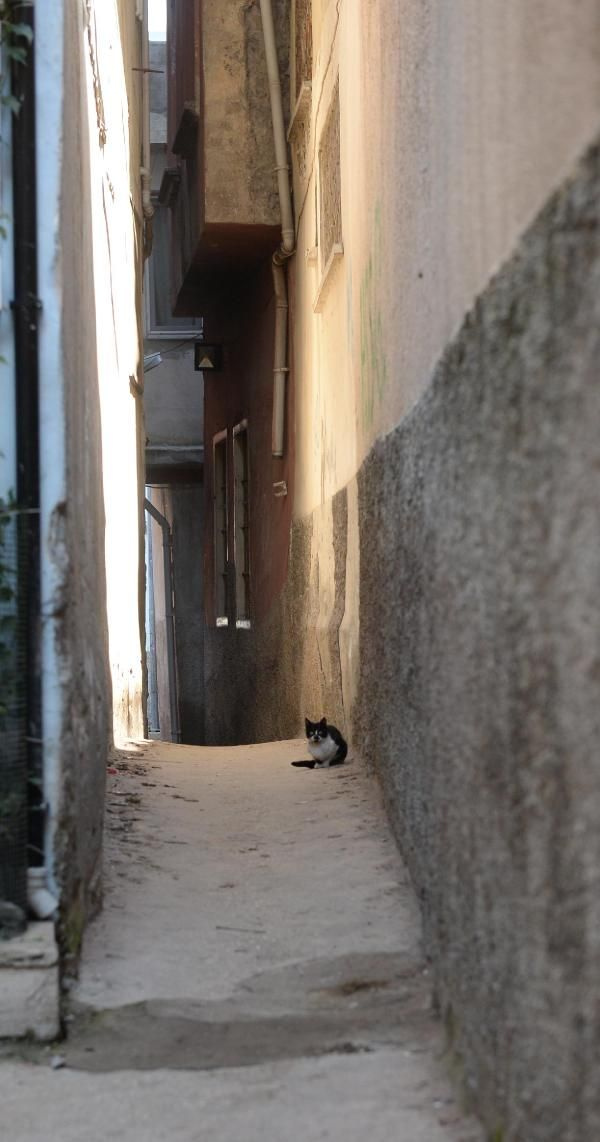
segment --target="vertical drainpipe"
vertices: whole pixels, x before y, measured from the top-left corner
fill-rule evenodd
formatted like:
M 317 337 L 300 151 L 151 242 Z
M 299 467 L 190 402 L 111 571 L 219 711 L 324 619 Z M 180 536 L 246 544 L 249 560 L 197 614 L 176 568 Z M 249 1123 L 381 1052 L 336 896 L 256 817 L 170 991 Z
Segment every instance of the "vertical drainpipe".
M 39 359 L 38 326 L 41 305 L 38 296 L 37 253 L 37 201 L 35 74 L 35 37 L 28 48 L 26 63 L 12 63 L 11 89 L 21 106 L 12 123 L 13 161 L 14 295 L 13 302 L 16 382 L 17 496 L 21 527 L 19 547 L 19 595 L 25 589 L 19 604 L 20 618 L 25 627 L 26 650 L 25 661 L 26 745 L 29 806 L 28 840 L 30 865 L 42 865 L 44 861 L 41 664 L 40 530 L 39 395 Z M 34 28 L 34 8 L 25 3 L 11 10 L 15 21 Z
M 60 512 L 66 501 L 66 432 L 62 342 L 63 330 L 60 258 L 61 183 L 63 142 L 65 0 L 35 4 L 36 158 L 39 206 L 37 224 L 38 286 L 43 302 L 39 331 L 39 355 L 43 366 L 39 375 L 40 453 L 41 609 L 42 613 L 41 656 L 44 798 L 47 807 L 44 844 L 48 886 L 58 896 L 55 872 L 55 839 L 61 808 L 62 769 L 61 765 L 64 712 L 63 680 L 65 665 L 61 657 L 57 634 L 57 610 L 64 593 L 64 570 L 59 536 L 51 537 L 61 519 Z
M 148 0 L 143 0 L 142 41 L 142 165 L 140 169 L 142 190 L 142 209 L 144 221 L 144 234 L 143 238 L 144 252 L 144 258 L 149 257 L 152 249 L 152 233 L 154 210 L 151 197 L 151 161 L 149 76 L 149 39 Z
M 295 232 L 291 198 L 289 170 L 277 49 L 271 0 L 260 0 L 261 16 L 266 57 L 276 162 L 276 168 L 281 218 L 282 241 L 280 247 L 273 256 L 272 267 L 276 306 L 274 335 L 272 453 L 276 457 L 283 457 L 284 445 L 285 399 L 285 379 L 288 371 L 287 356 L 288 296 L 285 263 L 295 253 Z

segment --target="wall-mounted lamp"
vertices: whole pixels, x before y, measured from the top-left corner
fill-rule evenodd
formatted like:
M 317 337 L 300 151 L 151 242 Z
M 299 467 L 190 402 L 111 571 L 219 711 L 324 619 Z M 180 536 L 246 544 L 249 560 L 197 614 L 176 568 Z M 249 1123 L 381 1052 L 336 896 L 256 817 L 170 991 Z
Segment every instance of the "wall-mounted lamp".
M 197 371 L 220 371 L 222 367 L 222 346 L 218 345 L 210 345 L 202 341 L 196 341 L 194 345 L 194 369 Z

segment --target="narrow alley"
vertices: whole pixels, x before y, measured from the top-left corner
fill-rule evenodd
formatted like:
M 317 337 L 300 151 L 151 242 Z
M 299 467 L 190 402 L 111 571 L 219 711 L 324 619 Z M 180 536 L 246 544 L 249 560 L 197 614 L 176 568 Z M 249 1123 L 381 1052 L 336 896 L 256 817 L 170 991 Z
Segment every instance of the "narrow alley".
M 450 1087 L 440 1024 L 431 1017 L 430 981 L 419 947 L 420 921 L 409 880 L 387 826 L 375 785 L 356 760 L 324 772 L 292 768 L 290 761 L 304 756 L 305 742 L 292 741 L 255 746 L 213 749 L 146 742 L 121 754 L 109 777 L 104 909 L 87 931 L 78 984 L 69 993 L 69 1039 L 43 1048 L 16 1047 L 0 1073 L 2 1119 L 18 1142 L 39 1142 L 41 1106 L 45 1136 L 66 1142 L 188 1140 L 323 1139 L 419 1142 L 478 1142 L 482 1133 L 460 1110 Z
M 600 384 L 600 0 L 0 0 L 0 1125 L 11 1142 L 600 1142 L 600 845 Z M 332 769 L 295 767 L 309 752 Z

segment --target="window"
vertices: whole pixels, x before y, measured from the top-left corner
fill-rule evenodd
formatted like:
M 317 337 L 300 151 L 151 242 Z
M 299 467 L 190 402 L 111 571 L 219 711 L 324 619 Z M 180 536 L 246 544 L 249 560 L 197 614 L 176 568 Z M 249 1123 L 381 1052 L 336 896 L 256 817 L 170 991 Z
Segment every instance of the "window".
M 160 204 L 153 194 L 153 204 L 154 208 L 152 252 L 146 264 L 145 295 L 145 339 L 183 340 L 200 336 L 202 332 L 203 322 L 201 317 L 173 317 L 171 309 L 170 280 L 169 208 Z
M 213 507 L 214 529 L 215 588 L 216 626 L 228 626 L 227 585 L 228 526 L 227 491 L 227 432 L 222 432 L 213 438 Z
M 249 543 L 249 476 L 247 423 L 243 422 L 234 429 L 233 438 L 234 502 L 234 547 L 236 610 L 236 626 L 241 627 L 250 627 L 250 590 Z

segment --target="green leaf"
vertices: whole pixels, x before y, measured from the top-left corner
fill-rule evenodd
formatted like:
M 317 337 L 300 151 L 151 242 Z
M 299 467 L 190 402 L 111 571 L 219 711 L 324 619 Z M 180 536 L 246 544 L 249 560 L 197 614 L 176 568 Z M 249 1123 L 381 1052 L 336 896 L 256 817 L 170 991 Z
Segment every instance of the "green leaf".
M 16 97 L 12 95 L 4 95 L 1 99 L 2 104 L 7 107 L 15 114 L 19 114 L 21 107 L 21 101 Z
M 10 24 L 10 31 L 11 35 L 25 39 L 28 44 L 31 44 L 33 40 L 33 31 L 30 25 L 25 23 Z
M 8 45 L 6 49 L 6 53 L 8 57 L 21 64 L 25 64 L 27 60 L 28 56 L 27 48 L 26 48 L 21 45 Z

